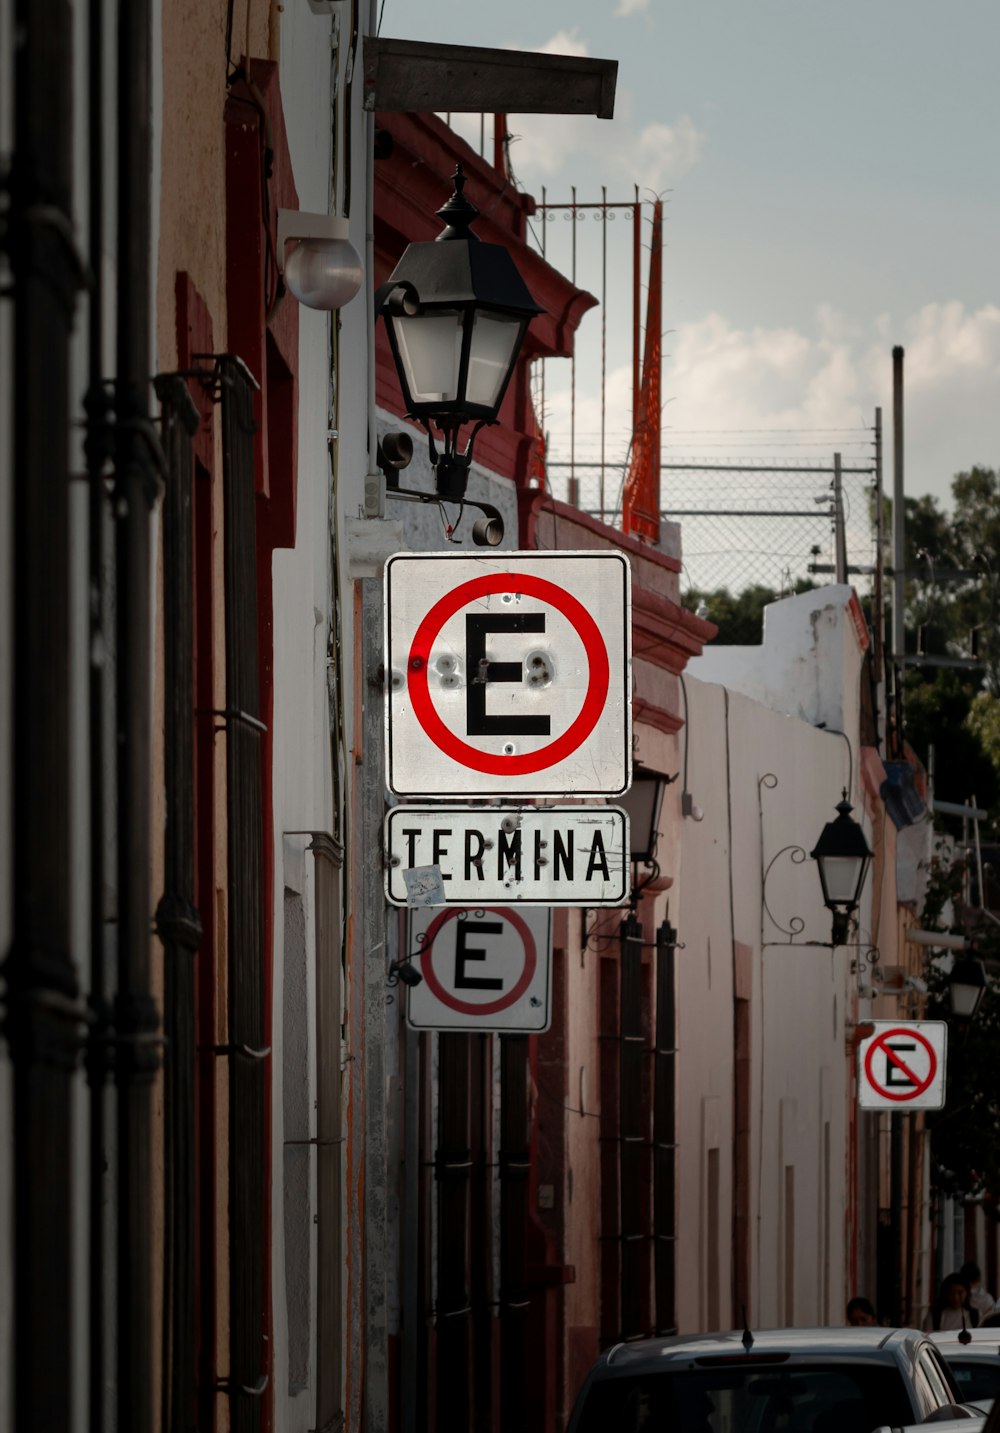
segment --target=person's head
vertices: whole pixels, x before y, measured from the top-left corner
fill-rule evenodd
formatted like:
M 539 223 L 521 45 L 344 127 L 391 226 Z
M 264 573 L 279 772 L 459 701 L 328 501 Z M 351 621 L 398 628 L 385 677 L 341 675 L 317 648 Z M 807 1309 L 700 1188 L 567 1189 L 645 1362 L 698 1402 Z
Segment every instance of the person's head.
M 963 1280 L 970 1290 L 975 1288 L 979 1284 L 981 1277 L 981 1271 L 978 1265 L 971 1261 L 966 1261 L 959 1271 L 959 1277 Z
M 874 1307 L 866 1297 L 856 1296 L 848 1302 L 846 1311 L 848 1324 L 854 1326 L 873 1326 L 877 1323 Z
M 942 1281 L 940 1289 L 938 1302 L 943 1308 L 960 1309 L 967 1303 L 969 1288 L 959 1273 L 953 1273 L 946 1276 Z

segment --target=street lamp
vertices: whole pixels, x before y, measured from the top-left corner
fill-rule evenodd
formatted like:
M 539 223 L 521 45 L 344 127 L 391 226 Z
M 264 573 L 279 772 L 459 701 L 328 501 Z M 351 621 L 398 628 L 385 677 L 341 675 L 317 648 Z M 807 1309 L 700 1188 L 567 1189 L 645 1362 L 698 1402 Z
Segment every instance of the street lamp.
M 454 175 L 455 192 L 437 213 L 446 226 L 436 240 L 410 243 L 376 298 L 376 309 L 383 315 L 407 413 L 427 430 L 437 495 L 448 500 L 464 499 L 475 438 L 482 427 L 495 422 L 529 322 L 541 309 L 532 298 L 506 248 L 482 242 L 469 228 L 479 211 L 464 195 L 465 176 L 459 164 Z M 471 422 L 475 425 L 464 449 L 460 449 L 460 429 Z M 441 450 L 435 440 L 434 426 L 441 432 Z
M 984 964 L 973 951 L 954 962 L 948 978 L 950 1006 L 952 1015 L 963 1022 L 971 1023 L 976 1016 L 986 990 L 986 977 Z
M 659 833 L 659 822 L 664 792 L 667 783 L 666 778 L 656 773 L 643 770 L 634 772 L 631 787 L 617 801 L 629 815 L 630 833 L 630 858 L 633 863 L 651 864 L 654 860 Z
M 832 942 L 834 946 L 845 944 L 848 938 L 850 917 L 857 908 L 867 871 L 873 854 L 869 847 L 862 828 L 851 816 L 852 809 L 845 789 L 842 801 L 837 805 L 838 816 L 834 821 L 827 823 L 811 855 L 817 864 L 825 904 L 833 916 Z
M 618 800 L 629 816 L 630 861 L 632 866 L 631 908 L 634 915 L 642 889 L 659 876 L 659 866 L 655 858 L 663 796 L 669 779 L 652 771 L 634 771 L 631 787 Z M 649 873 L 640 884 L 637 877 L 637 867 L 640 863 L 650 867 Z

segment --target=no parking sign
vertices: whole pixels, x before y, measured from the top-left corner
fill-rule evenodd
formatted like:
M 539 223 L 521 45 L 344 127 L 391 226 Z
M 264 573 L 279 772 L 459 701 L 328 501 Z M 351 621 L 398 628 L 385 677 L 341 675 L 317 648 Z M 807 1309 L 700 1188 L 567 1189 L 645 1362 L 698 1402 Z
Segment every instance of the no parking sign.
M 413 908 L 408 923 L 409 950 L 413 953 L 413 965 L 423 978 L 420 984 L 407 989 L 407 1022 L 415 1029 L 520 1032 L 538 1033 L 547 1029 L 550 1019 L 551 956 L 551 910 L 544 908 L 489 906 L 478 908 Z
M 613 552 L 500 552 L 480 555 L 399 553 L 387 561 L 385 579 L 387 702 L 387 785 L 397 795 L 454 796 L 619 795 L 631 782 L 631 644 L 630 567 L 625 555 Z
M 860 1107 L 872 1109 L 939 1109 L 944 1106 L 947 1035 L 947 1023 L 942 1021 L 870 1021 L 872 1033 L 860 1042 L 858 1048 L 858 1094 Z

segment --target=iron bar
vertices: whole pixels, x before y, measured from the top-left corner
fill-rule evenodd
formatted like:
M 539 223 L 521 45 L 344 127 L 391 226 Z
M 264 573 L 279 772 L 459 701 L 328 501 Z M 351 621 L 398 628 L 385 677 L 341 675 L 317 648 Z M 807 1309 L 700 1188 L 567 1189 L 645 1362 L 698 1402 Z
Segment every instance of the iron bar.
M 528 1221 L 529 1131 L 528 1094 L 528 1036 L 511 1034 L 499 1036 L 501 1093 L 499 1170 L 500 1184 L 500 1364 L 503 1374 L 500 1392 L 502 1429 L 524 1428 L 528 1409 L 525 1370 L 528 1360 L 526 1315 L 530 1307 L 526 1281 Z
M 117 1283 L 117 1426 L 141 1433 L 153 1428 L 152 1131 L 152 1087 L 161 1060 L 155 1036 L 160 1020 L 150 984 L 152 725 L 150 692 L 151 632 L 152 508 L 159 494 L 161 464 L 149 411 L 151 329 L 150 294 L 152 133 L 152 21 L 150 0 L 136 0 L 119 8 L 117 71 L 118 276 L 115 397 L 116 633 L 118 864 L 118 984 L 114 1004 L 118 1132 Z
M 240 367 L 224 359 L 222 393 L 226 674 L 226 705 L 255 720 L 231 722 L 226 729 L 228 858 L 228 1035 L 232 1053 L 250 1057 L 233 1059 L 229 1067 L 229 1109 L 230 1377 L 225 1386 L 231 1400 L 230 1417 L 234 1433 L 257 1433 L 262 1415 L 257 1390 L 268 1373 L 264 1337 L 264 1226 L 266 1046 L 264 1016 L 262 734 L 259 729 L 258 637 L 254 471 L 254 424 L 251 387 Z
M 653 1201 L 655 1328 L 662 1335 L 676 1331 L 676 1007 L 674 968 L 677 934 L 667 918 L 658 928 L 656 940 L 656 1023 L 653 1083 L 653 1138 L 654 1142 Z
M 109 1209 L 107 1084 L 109 1072 L 106 954 L 107 934 L 114 912 L 107 882 L 109 861 L 105 846 L 108 810 L 113 809 L 114 762 L 107 759 L 106 739 L 113 726 L 113 696 L 106 657 L 89 663 L 88 684 L 90 923 L 90 1009 L 93 1017 L 86 1060 L 89 1089 L 88 1332 L 88 1426 L 91 1433 L 104 1433 L 106 1422 L 108 1327 L 113 1307 L 113 1268 L 109 1270 Z M 104 380 L 104 285 L 105 47 L 104 0 L 89 0 L 87 13 L 88 223 L 88 255 L 91 277 L 88 307 L 88 390 L 84 404 L 87 417 L 86 455 L 88 490 L 89 643 L 91 653 L 108 653 L 108 511 L 106 476 L 111 455 L 111 394 Z
M 164 755 L 165 817 L 164 890 L 156 911 L 156 927 L 164 948 L 164 1034 L 169 1045 L 164 1074 L 164 1229 L 161 1405 L 163 1430 L 184 1429 L 194 1408 L 196 1284 L 195 1251 L 195 954 L 201 941 L 201 923 L 195 902 L 194 721 L 194 666 L 193 439 L 200 417 L 183 379 L 162 376 L 155 385 L 162 404 L 164 445 L 168 456 L 169 476 L 163 507 Z

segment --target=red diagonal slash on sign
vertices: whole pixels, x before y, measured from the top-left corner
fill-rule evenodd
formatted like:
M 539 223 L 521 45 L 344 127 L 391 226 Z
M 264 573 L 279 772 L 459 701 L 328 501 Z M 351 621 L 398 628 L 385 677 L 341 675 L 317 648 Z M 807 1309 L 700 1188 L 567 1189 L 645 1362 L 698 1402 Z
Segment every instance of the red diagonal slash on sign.
M 866 1077 L 873 1090 L 882 1097 L 898 1102 L 906 1102 L 914 1099 L 928 1089 L 937 1072 L 937 1058 L 932 1045 L 920 1032 L 913 1029 L 898 1028 L 882 1032 L 871 1044 L 866 1052 L 864 1064 Z M 922 1079 L 914 1073 L 889 1042 L 895 1039 L 904 1039 L 924 1048 L 928 1059 L 928 1074 Z M 905 1090 L 897 1090 L 879 1082 L 875 1076 L 873 1066 L 875 1056 L 880 1053 L 900 1070 L 913 1087 Z

